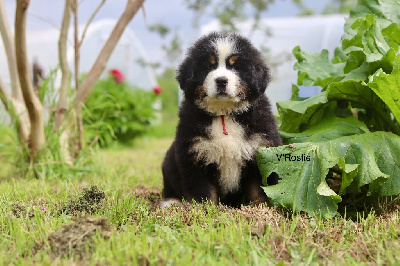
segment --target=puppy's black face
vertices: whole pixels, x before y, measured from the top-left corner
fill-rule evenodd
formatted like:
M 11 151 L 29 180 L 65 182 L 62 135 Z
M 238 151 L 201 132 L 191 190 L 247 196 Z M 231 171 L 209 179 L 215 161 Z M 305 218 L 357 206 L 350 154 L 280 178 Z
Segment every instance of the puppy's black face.
M 184 92 L 186 99 L 193 102 L 206 111 L 214 115 L 224 115 L 232 113 L 239 113 L 247 110 L 253 101 L 264 92 L 270 80 L 270 74 L 269 69 L 265 64 L 259 51 L 246 39 L 238 35 L 232 34 L 226 34 L 212 33 L 198 40 L 188 51 L 187 56 L 180 66 L 178 70 L 177 78 L 181 88 Z

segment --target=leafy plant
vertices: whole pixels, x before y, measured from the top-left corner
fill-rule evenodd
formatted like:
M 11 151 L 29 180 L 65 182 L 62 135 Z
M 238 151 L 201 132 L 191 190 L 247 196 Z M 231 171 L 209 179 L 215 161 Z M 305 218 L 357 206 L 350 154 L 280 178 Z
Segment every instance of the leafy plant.
M 293 209 L 294 212 L 305 211 L 310 215 L 325 218 L 333 217 L 337 213 L 338 205 L 345 197 L 350 199 L 361 198 L 365 201 L 374 197 L 398 195 L 400 191 L 400 129 L 400 57 L 399 53 L 400 35 L 400 2 L 393 0 L 359 0 L 357 5 L 351 11 L 345 25 L 345 32 L 342 38 L 341 47 L 336 48 L 333 59 L 329 60 L 328 51 L 324 50 L 319 54 L 312 54 L 295 47 L 293 53 L 298 61 L 294 67 L 298 72 L 298 85 L 309 86 L 318 86 L 322 88 L 320 93 L 305 99 L 298 96 L 299 87 L 293 84 L 291 101 L 277 103 L 281 134 L 286 145 L 272 148 L 260 148 L 257 157 L 261 173 L 266 177 L 272 172 L 278 173 L 282 179 L 276 186 L 266 186 L 264 190 L 273 204 Z M 340 185 L 334 187 L 332 180 Z
M 94 149 L 90 148 L 84 149 L 75 157 L 73 157 L 71 162 L 66 162 L 61 149 L 60 144 L 61 130 L 54 130 L 54 125 L 57 118 L 57 101 L 59 96 L 59 92 L 56 85 L 56 79 L 57 69 L 53 69 L 45 79 L 41 80 L 40 85 L 37 89 L 38 98 L 45 109 L 44 113 L 46 118 L 44 130 L 46 142 L 40 151 L 34 161 L 28 159 L 29 149 L 25 143 L 20 143 L 18 136 L 17 127 L 13 124 L 18 121 L 12 120 L 13 125 L 9 127 L 4 125 L 0 127 L 0 160 L 3 164 L 0 178 L 7 176 L 19 177 L 20 176 L 33 177 L 44 180 L 64 179 L 73 177 L 76 178 L 92 173 L 96 174 L 98 170 Z
M 126 82 L 116 82 L 111 75 L 108 78 L 97 82 L 93 91 L 87 101 L 83 113 L 83 117 L 87 142 L 91 142 L 95 139 L 99 140 L 100 146 L 104 147 L 110 145 L 113 141 L 117 140 L 122 143 L 129 144 L 133 139 L 146 132 L 151 128 L 152 121 L 156 118 L 155 114 L 155 110 L 153 106 L 157 97 L 154 92 L 148 92 L 138 89 L 132 89 Z

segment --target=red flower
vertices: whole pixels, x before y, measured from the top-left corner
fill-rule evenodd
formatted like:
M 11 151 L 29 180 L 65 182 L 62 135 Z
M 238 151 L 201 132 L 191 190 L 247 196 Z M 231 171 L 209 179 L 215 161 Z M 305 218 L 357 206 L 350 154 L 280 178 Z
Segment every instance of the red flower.
M 161 94 L 162 90 L 159 86 L 157 86 L 153 88 L 153 92 L 158 95 L 159 94 Z
M 118 83 L 123 83 L 125 78 L 123 74 L 120 70 L 116 69 L 111 69 L 109 72 L 112 76 L 115 82 Z

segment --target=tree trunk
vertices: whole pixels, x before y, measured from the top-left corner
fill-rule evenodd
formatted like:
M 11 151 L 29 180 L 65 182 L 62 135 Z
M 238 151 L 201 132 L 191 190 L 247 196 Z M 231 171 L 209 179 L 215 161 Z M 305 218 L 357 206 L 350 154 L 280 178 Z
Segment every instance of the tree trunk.
M 43 108 L 38 98 L 34 92 L 31 75 L 30 73 L 26 45 L 26 21 L 27 11 L 30 0 L 17 0 L 15 23 L 15 45 L 16 59 L 19 78 L 20 83 L 23 96 L 29 115 L 31 127 L 30 138 L 31 158 L 35 155 L 45 143 L 44 125 L 43 116 Z
M 5 96 L 6 92 L 6 88 L 4 83 L 2 82 L 1 86 L 3 90 L 4 90 L 2 94 L 7 98 L 7 107 L 5 101 L 4 103 L 5 107 L 9 114 L 12 120 L 17 121 L 16 127 L 17 127 L 20 142 L 24 145 L 28 143 L 30 131 L 30 123 L 28 113 L 24 104 L 21 89 L 19 85 L 18 75 L 15 55 L 14 44 L 12 35 L 8 21 L 6 12 L 3 0 L 0 0 L 0 33 L 2 37 L 7 58 L 11 82 L 11 87 L 12 91 L 11 96 Z
M 3 0 L 0 0 L 0 30 L 3 41 L 8 63 L 10 75 L 12 91 L 12 97 L 17 100 L 23 100 L 23 98 L 19 84 L 17 68 L 14 48 L 14 44 L 12 35 L 8 21 L 6 11 L 4 5 Z
M 74 37 L 75 55 L 74 53 L 75 59 L 75 87 L 76 91 L 79 91 L 79 76 L 80 70 L 79 72 L 80 60 L 80 52 L 81 42 L 79 39 L 79 28 L 78 15 L 79 5 L 78 0 L 74 0 Z M 76 127 L 78 138 L 75 140 L 79 142 L 78 143 L 79 151 L 83 150 L 85 146 L 84 136 L 83 123 L 81 111 L 80 109 L 75 109 L 76 119 L 77 119 L 76 123 L 77 127 Z
M 66 0 L 65 3 L 64 11 L 60 33 L 58 45 L 58 51 L 60 67 L 62 74 L 59 99 L 57 103 L 57 115 L 55 125 L 55 129 L 58 130 L 68 110 L 68 89 L 70 88 L 71 76 L 71 72 L 69 68 L 66 54 L 67 52 L 67 39 L 69 24 L 71 16 L 71 5 L 69 0 Z
M 71 5 L 70 0 L 65 0 L 65 4 L 59 40 L 58 44 L 59 60 L 62 74 L 59 99 L 57 105 L 57 111 L 55 125 L 55 130 L 60 130 L 61 132 L 59 142 L 60 140 L 60 152 L 63 158 L 64 162 L 72 166 L 73 164 L 69 149 L 69 140 L 70 136 L 71 126 L 68 119 L 65 119 L 65 115 L 67 114 L 69 108 L 68 103 L 68 89 L 70 88 L 71 76 L 71 72 L 68 65 L 66 53 L 67 51 L 67 39 L 69 24 L 71 16 Z

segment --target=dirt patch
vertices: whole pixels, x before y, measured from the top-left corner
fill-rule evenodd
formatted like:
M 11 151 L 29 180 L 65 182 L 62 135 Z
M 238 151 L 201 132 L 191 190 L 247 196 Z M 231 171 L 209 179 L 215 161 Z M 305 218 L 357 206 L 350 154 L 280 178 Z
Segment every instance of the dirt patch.
M 33 210 L 28 211 L 28 206 L 20 202 L 16 202 L 11 204 L 11 211 L 14 216 L 18 218 L 24 218 L 26 217 L 31 218 L 35 215 L 34 214 Z
M 158 207 L 160 202 L 162 198 L 162 192 L 160 188 L 156 187 L 146 187 L 142 185 L 137 185 L 139 186 L 134 187 L 132 191 L 132 194 L 137 197 L 142 198 L 148 201 L 154 209 Z
M 210 206 L 210 203 L 204 203 L 202 204 L 198 203 L 192 204 L 186 202 L 165 208 L 160 208 L 160 203 L 162 199 L 162 192 L 160 188 L 156 187 L 147 187 L 140 185 L 132 189 L 132 194 L 136 197 L 145 200 L 149 205 L 151 215 L 157 218 L 158 222 L 161 224 L 169 226 L 187 226 L 188 230 L 195 223 L 206 228 L 208 228 L 210 221 L 208 217 L 209 212 L 213 211 L 213 222 L 217 225 L 220 221 L 219 217 L 225 217 L 234 213 L 234 209 L 223 205 L 214 206 Z M 131 215 L 132 221 L 142 220 L 142 212 L 134 212 Z
M 93 237 L 97 235 L 102 238 L 107 239 L 109 238 L 113 227 L 106 217 L 97 218 L 91 217 L 81 217 L 79 218 L 75 218 L 72 223 L 63 225 L 60 231 L 49 234 L 48 240 L 52 253 L 53 257 L 62 257 L 71 254 L 82 258 L 86 252 L 94 247 L 93 241 Z
M 181 226 L 191 226 L 195 223 L 200 226 L 204 226 L 206 229 L 210 224 L 209 215 L 212 211 L 212 222 L 216 225 L 221 223 L 224 217 L 231 215 L 233 209 L 229 207 L 223 205 L 213 206 L 209 203 L 198 204 L 182 203 L 182 204 L 173 206 L 166 208 L 159 208 L 155 209 L 155 216 L 159 219 L 166 224 L 173 224 L 177 223 Z
M 45 213 L 48 211 L 47 204 L 45 200 L 41 198 L 37 198 L 37 199 L 31 201 L 27 204 L 20 201 L 12 203 L 10 206 L 12 215 L 18 218 L 26 218 L 30 219 L 34 217 L 35 213 L 35 209 L 43 213 Z
M 238 214 L 242 215 L 247 219 L 251 226 L 251 234 L 257 236 L 261 236 L 265 233 L 267 225 L 279 227 L 282 221 L 282 216 L 277 214 L 277 209 L 269 207 L 265 205 L 259 204 L 261 205 L 249 206 L 242 206 L 242 208 L 237 210 Z
M 97 188 L 97 186 L 89 186 L 91 187 L 84 188 L 78 197 L 78 198 L 70 201 L 63 207 L 59 210 L 59 214 L 63 213 L 66 214 L 73 215 L 80 212 L 93 213 L 97 210 L 101 202 L 105 197 L 105 193 Z
M 245 206 L 240 209 L 232 208 L 221 204 L 217 206 L 210 207 L 208 203 L 198 204 L 184 203 L 165 208 L 160 208 L 160 203 L 162 199 L 162 192 L 160 188 L 156 187 L 146 187 L 142 185 L 138 185 L 132 190 L 132 194 L 137 197 L 146 200 L 150 205 L 152 214 L 159 218 L 160 222 L 171 223 L 173 224 L 175 220 L 183 225 L 190 227 L 194 221 L 202 223 L 203 220 L 206 224 L 210 221 L 204 218 L 211 209 L 215 212 L 214 218 L 216 223 L 220 222 L 218 218 L 222 212 L 225 216 L 235 216 L 240 215 L 246 218 L 252 226 L 251 233 L 255 235 L 262 235 L 265 231 L 266 225 L 271 223 L 271 219 L 278 226 L 281 216 L 277 215 L 277 209 L 268 207 L 263 205 L 251 206 Z M 132 212 L 133 220 L 139 219 L 141 217 L 135 217 L 135 213 Z M 166 219 L 169 221 L 162 221 Z

